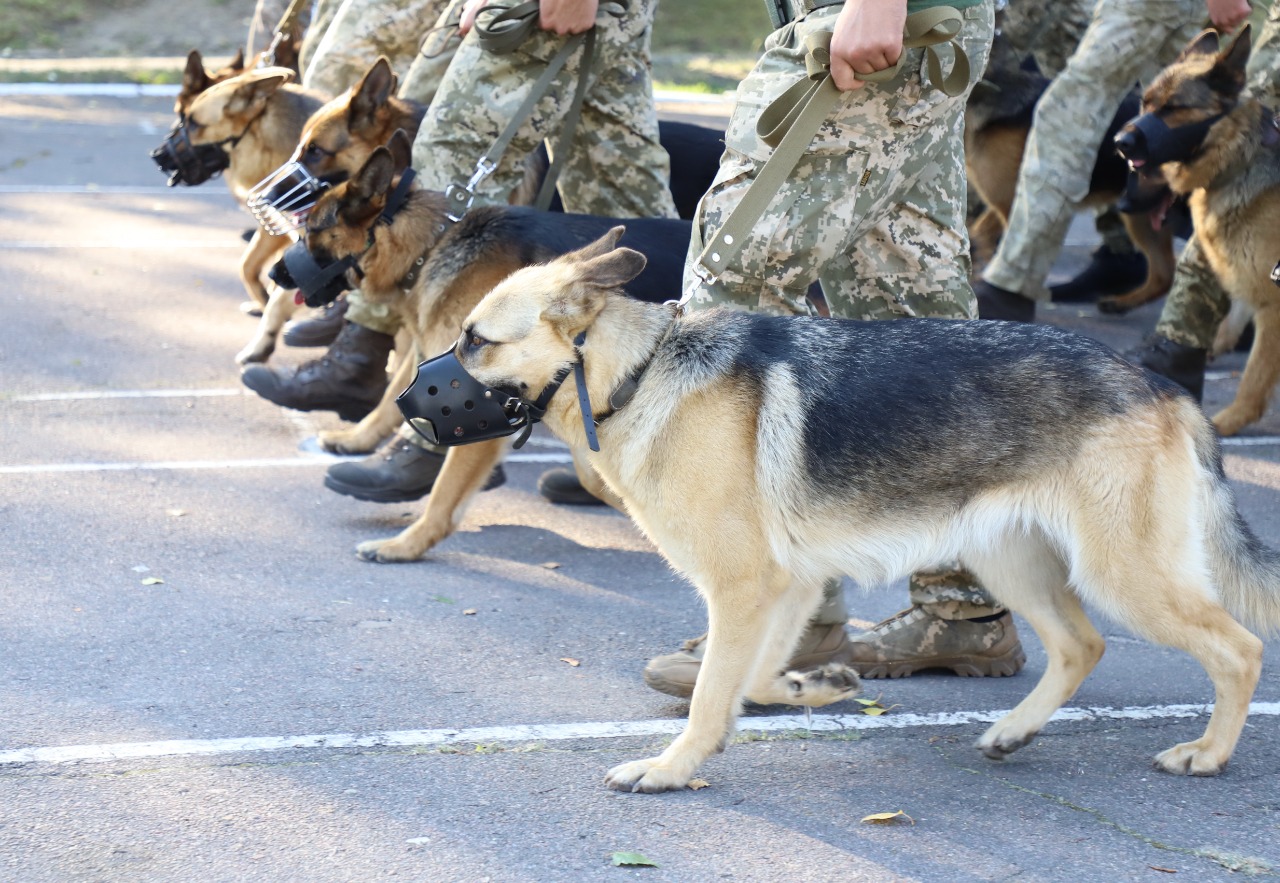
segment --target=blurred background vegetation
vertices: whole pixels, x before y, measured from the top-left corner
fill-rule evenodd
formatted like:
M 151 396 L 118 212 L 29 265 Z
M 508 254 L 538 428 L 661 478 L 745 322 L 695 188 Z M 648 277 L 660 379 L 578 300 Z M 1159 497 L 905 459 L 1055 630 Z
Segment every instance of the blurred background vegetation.
M 0 0 L 0 80 L 178 82 L 182 67 L 165 63 L 163 59 L 182 59 L 192 47 L 211 58 L 232 55 L 243 41 L 255 2 L 251 0 Z M 659 6 L 653 40 L 655 78 L 662 87 L 706 91 L 731 90 L 750 68 L 770 27 L 762 0 L 664 0 Z M 60 66 L 50 59 L 107 59 L 104 63 Z M 41 64 L 22 64 L 26 59 L 42 59 Z

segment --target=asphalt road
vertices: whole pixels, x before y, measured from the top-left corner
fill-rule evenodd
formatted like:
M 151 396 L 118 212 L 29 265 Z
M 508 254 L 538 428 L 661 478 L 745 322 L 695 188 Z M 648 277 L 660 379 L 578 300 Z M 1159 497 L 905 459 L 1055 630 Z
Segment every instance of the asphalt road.
M 253 329 L 237 310 L 239 233 L 250 223 L 219 182 L 168 191 L 146 156 L 170 125 L 165 98 L 0 97 L 0 670 L 0 880 L 510 881 L 647 880 L 1213 880 L 1280 872 L 1280 645 L 1271 641 L 1253 716 L 1228 771 L 1216 779 L 1182 779 L 1153 771 L 1150 756 L 1202 729 L 1209 682 L 1194 661 L 1102 623 L 1110 650 L 1070 706 L 1094 711 L 1051 723 L 1037 741 L 1003 764 L 985 761 L 971 747 L 987 715 L 1016 705 L 1046 666 L 1038 641 L 1024 628 L 1028 667 L 1010 680 L 965 680 L 941 674 L 867 685 L 892 711 L 870 719 L 855 702 L 829 709 L 843 728 L 807 731 L 777 707 L 743 717 L 741 739 L 701 770 L 709 788 L 661 796 L 616 795 L 601 785 L 609 766 L 659 750 L 687 713 L 687 705 L 647 690 L 638 676 L 645 660 L 702 631 L 701 604 L 624 517 L 610 510 L 555 508 L 536 495 L 536 477 L 565 452 L 545 435 L 508 464 L 509 484 L 480 496 L 458 533 L 418 564 L 381 567 L 354 558 L 355 542 L 396 532 L 419 506 L 365 504 L 329 493 L 320 482 L 329 460 L 308 452 L 306 440 L 336 417 L 288 413 L 241 391 L 233 358 Z M 1280 546 L 1280 415 L 1274 414 L 1228 450 L 1227 467 L 1246 517 L 1265 541 Z M 1137 342 L 1153 323 L 1156 306 L 1122 319 L 1098 318 L 1089 307 L 1045 310 L 1045 318 L 1123 347 Z M 851 599 L 859 619 L 874 622 L 904 606 L 900 584 Z M 1239 355 L 1214 365 L 1208 407 L 1231 397 Z M 1087 225 L 1076 225 L 1058 271 L 1078 266 L 1092 243 Z M 612 853 L 638 851 L 658 868 L 611 867 Z M 900 810 L 915 822 L 863 823 L 867 814 Z M 284 349 L 276 359 L 298 362 L 316 353 Z

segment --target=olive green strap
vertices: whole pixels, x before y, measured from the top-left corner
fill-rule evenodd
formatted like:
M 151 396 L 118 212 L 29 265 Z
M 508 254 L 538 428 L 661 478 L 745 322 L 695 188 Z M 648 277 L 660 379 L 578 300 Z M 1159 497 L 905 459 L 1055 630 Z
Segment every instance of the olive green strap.
M 596 31 L 594 25 L 590 31 L 570 36 L 552 58 L 498 137 L 479 159 L 474 172 L 466 185 L 451 184 L 446 190 L 449 219 L 457 222 L 469 208 L 474 198 L 476 187 L 497 168 L 497 163 L 526 119 L 531 116 L 536 105 L 546 94 L 572 54 L 582 45 L 583 52 L 573 98 L 562 125 L 552 163 L 547 172 L 534 204 L 536 208 L 546 210 L 553 199 L 556 181 L 568 153 L 580 118 L 595 48 Z M 526 0 L 513 6 L 485 6 L 478 12 L 475 26 L 481 47 L 497 55 L 513 52 L 537 31 L 540 12 L 538 0 Z M 628 0 L 607 0 L 600 4 L 600 11 L 620 16 L 626 11 Z M 480 15 L 495 9 L 495 14 L 481 22 Z
M 292 0 L 276 26 L 271 42 L 263 54 L 259 63 L 259 67 L 269 67 L 275 65 L 275 56 L 277 50 L 286 37 L 291 37 L 298 20 L 302 14 L 304 7 L 308 5 L 308 0 Z
M 808 148 L 821 123 L 843 97 L 830 76 L 830 31 L 819 31 L 806 37 L 806 76 L 765 107 L 757 122 L 757 135 L 774 150 L 744 195 L 712 238 L 707 241 L 692 270 L 701 282 L 710 283 L 735 259 L 744 242 Z M 950 7 L 936 7 L 908 15 L 904 29 L 904 51 L 893 68 L 870 75 L 857 74 L 858 79 L 875 82 L 891 79 L 900 71 L 907 48 L 927 47 L 951 41 L 956 55 L 952 73 L 944 79 L 934 50 L 930 47 L 929 78 L 950 96 L 961 94 L 967 86 L 970 68 L 966 53 L 954 41 L 964 20 L 958 11 Z M 692 296 L 692 286 L 682 297 L 681 304 Z

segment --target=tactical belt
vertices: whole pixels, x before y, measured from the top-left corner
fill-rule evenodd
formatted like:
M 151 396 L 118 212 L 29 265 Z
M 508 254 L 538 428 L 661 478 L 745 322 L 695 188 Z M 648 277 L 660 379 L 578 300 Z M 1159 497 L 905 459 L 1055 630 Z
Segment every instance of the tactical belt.
M 583 52 L 573 98 L 563 123 L 552 161 L 533 206 L 545 211 L 551 204 L 558 176 L 569 151 L 579 120 L 595 49 L 596 30 L 594 26 L 584 33 L 570 36 L 550 61 L 497 139 L 479 159 L 471 177 L 465 185 L 452 184 L 446 189 L 447 215 L 454 222 L 458 221 L 470 207 L 475 196 L 475 189 L 496 169 L 499 160 L 520 127 L 532 113 L 537 103 L 544 97 L 572 54 L 582 45 Z M 476 27 L 480 44 L 485 50 L 498 54 L 506 54 L 515 50 L 538 30 L 539 0 L 526 0 L 512 7 L 486 6 L 477 14 Z M 629 0 L 606 0 L 600 4 L 599 10 L 614 15 L 625 14 Z M 481 24 L 478 16 L 495 9 L 496 13 Z
M 702 283 L 712 283 L 737 256 L 745 240 L 797 165 L 822 123 L 843 97 L 830 76 L 830 32 L 820 31 L 806 37 L 806 76 L 765 107 L 757 122 L 757 135 L 774 150 L 748 189 L 717 232 L 708 239 L 692 270 Z M 878 84 L 897 77 L 907 57 L 907 49 L 925 47 L 929 80 L 952 98 L 967 89 L 971 70 L 967 56 L 956 40 L 964 21 L 961 13 L 952 7 L 934 7 L 906 16 L 902 54 L 892 67 L 869 74 L 857 74 L 857 79 Z M 943 77 L 941 59 L 933 46 L 950 42 L 955 56 L 951 73 Z M 694 292 L 691 285 L 679 302 L 686 303 Z
M 845 0 L 765 0 L 766 9 L 774 28 L 778 29 L 791 22 L 799 19 L 818 8 L 842 5 Z

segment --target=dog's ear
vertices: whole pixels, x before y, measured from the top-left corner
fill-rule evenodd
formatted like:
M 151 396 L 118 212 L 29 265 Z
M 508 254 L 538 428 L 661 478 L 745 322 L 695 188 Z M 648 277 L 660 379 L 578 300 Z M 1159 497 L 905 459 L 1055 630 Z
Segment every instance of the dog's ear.
M 193 48 L 189 53 L 184 71 L 182 87 L 185 92 L 193 95 L 202 92 L 208 88 L 211 83 L 210 79 L 204 68 L 201 53 Z
M 1203 31 L 1189 42 L 1179 55 L 1176 61 L 1183 61 L 1195 55 L 1216 55 L 1219 49 L 1219 35 L 1217 31 L 1211 28 Z
M 236 89 L 227 105 L 228 112 L 238 114 L 243 114 L 259 108 L 282 86 L 293 78 L 292 71 L 285 68 L 271 67 L 240 75 L 244 80 Z
M 348 128 L 355 133 L 376 126 L 376 117 L 378 110 L 385 106 L 394 91 L 396 78 L 391 69 L 388 59 L 384 56 L 380 56 L 365 74 L 355 88 L 350 103 L 348 114 Z
M 622 246 L 590 260 L 578 266 L 579 279 L 585 284 L 602 289 L 618 289 L 638 276 L 644 269 L 648 260 L 642 253 Z
M 410 167 L 412 155 L 412 141 L 404 129 L 397 129 L 388 142 L 386 146 L 393 159 L 397 173 Z
M 1209 82 L 1216 89 L 1234 95 L 1243 89 L 1246 77 L 1246 66 L 1251 52 L 1251 25 L 1246 25 L 1227 48 L 1220 53 L 1209 76 Z
M 625 231 L 625 226 L 617 225 L 595 241 L 575 251 L 567 253 L 558 260 L 577 264 L 584 263 L 614 250 L 618 241 Z
M 243 47 L 241 47 L 234 58 L 230 61 L 227 67 L 232 70 L 239 71 L 243 71 L 245 68 L 245 52 Z
M 395 161 L 390 151 L 384 147 L 378 147 L 352 179 L 347 192 L 358 201 L 367 203 L 386 194 L 396 173 Z

